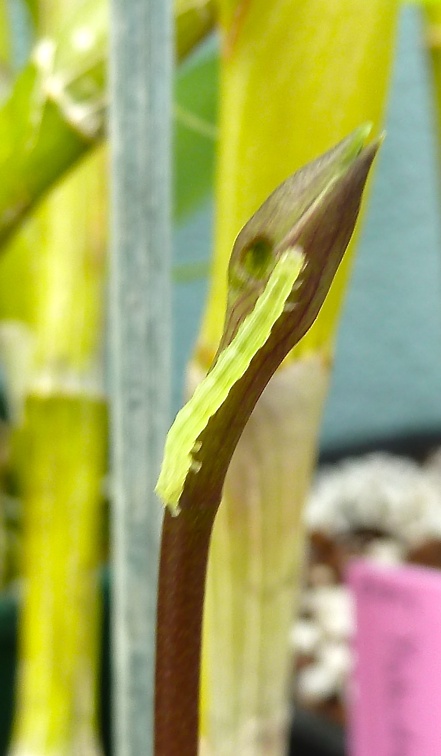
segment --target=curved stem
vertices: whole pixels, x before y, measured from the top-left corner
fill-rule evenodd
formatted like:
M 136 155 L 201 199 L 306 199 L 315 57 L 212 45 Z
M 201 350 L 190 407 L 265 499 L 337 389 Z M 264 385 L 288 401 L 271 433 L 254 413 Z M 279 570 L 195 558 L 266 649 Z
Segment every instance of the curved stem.
M 178 517 L 174 517 L 166 510 L 163 523 L 159 577 L 157 621 L 155 722 L 155 756 L 198 756 L 198 707 L 202 617 L 209 542 L 217 508 L 211 506 L 204 512 L 183 511 Z

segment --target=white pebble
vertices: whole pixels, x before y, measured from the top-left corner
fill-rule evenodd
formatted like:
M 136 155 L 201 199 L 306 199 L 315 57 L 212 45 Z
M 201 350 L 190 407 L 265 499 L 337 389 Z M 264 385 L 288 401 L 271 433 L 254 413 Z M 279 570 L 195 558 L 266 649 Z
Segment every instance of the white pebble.
M 294 625 L 290 634 L 290 639 L 292 646 L 296 653 L 307 655 L 312 655 L 316 649 L 320 639 L 320 631 L 316 624 L 313 621 L 305 619 L 299 619 Z
M 321 664 L 315 664 L 304 668 L 298 672 L 297 685 L 299 695 L 302 701 L 313 703 L 318 702 L 334 694 L 338 691 L 338 682 L 333 671 Z
M 347 588 L 341 585 L 334 586 L 323 586 L 315 589 L 310 598 L 310 602 L 316 619 L 318 624 L 326 635 L 338 639 L 347 638 L 351 636 L 353 628 L 353 607 L 351 597 Z

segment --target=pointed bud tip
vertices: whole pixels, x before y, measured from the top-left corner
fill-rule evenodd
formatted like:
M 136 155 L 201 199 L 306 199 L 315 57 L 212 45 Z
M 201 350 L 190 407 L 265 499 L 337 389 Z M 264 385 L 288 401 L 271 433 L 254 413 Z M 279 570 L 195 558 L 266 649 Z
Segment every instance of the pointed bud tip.
M 357 159 L 360 158 L 363 162 L 372 163 L 383 143 L 386 137 L 386 132 L 382 131 L 375 139 L 366 144 L 366 139 L 370 134 L 372 130 L 372 124 L 367 123 L 361 126 L 353 133 L 354 139 L 354 147 L 356 138 L 356 143 L 359 148 L 357 152 Z
M 367 122 L 360 125 L 354 132 L 354 138 L 359 139 L 360 143 L 364 144 L 372 132 L 373 126 L 372 122 Z
M 367 140 L 372 131 L 373 125 L 369 122 L 361 125 L 354 130 L 344 141 L 346 142 L 348 151 L 347 156 L 350 162 L 357 157 L 366 145 Z
M 373 124 L 368 122 L 368 123 L 362 125 L 354 132 L 354 136 L 357 135 L 357 139 L 361 145 L 361 149 L 366 148 L 371 148 L 377 151 L 382 145 L 386 137 L 386 132 L 384 129 L 373 141 L 366 145 L 367 138 L 372 134 Z
M 382 131 L 373 141 L 368 144 L 366 143 L 373 130 L 373 125 L 371 122 L 367 122 L 361 125 L 352 132 L 352 144 L 357 156 L 363 149 L 367 149 L 371 152 L 376 153 L 382 145 L 386 137 L 386 132 Z
M 362 153 L 367 157 L 368 161 L 370 156 L 371 163 L 376 156 L 384 141 L 386 137 L 386 132 L 384 131 L 372 141 L 363 148 Z
M 337 158 L 336 167 L 344 172 L 359 156 L 368 146 L 367 141 L 373 129 L 373 123 L 366 122 L 355 129 L 332 150 L 325 154 L 325 156 L 333 153 Z M 337 156 L 340 152 L 340 157 Z
M 379 135 L 376 140 L 375 140 L 378 146 L 378 148 L 381 147 L 386 138 L 387 134 L 387 133 L 384 129 Z

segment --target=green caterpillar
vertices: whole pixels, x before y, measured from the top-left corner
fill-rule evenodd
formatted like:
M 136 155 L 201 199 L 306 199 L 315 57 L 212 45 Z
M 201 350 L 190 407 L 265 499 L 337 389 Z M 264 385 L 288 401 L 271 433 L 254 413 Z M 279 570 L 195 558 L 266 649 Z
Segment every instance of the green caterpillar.
M 231 388 L 244 374 L 254 356 L 266 342 L 274 325 L 286 307 L 290 306 L 287 300 L 302 269 L 304 262 L 304 256 L 300 247 L 292 247 L 284 251 L 274 266 L 264 290 L 257 300 L 253 310 L 245 317 L 231 343 L 221 352 L 215 365 L 196 389 L 191 399 L 179 412 L 167 436 L 162 466 L 156 488 L 156 492 L 173 514 L 179 514 L 179 502 L 189 470 L 197 471 L 201 464 L 195 460 L 193 455 L 199 451 L 197 440 L 211 418 L 223 404 Z

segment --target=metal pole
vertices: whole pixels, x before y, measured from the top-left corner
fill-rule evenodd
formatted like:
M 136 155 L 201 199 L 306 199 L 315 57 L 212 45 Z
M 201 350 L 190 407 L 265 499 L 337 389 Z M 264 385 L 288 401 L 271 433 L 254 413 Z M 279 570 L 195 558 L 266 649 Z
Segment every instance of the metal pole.
M 150 756 L 153 752 L 153 700 L 156 594 L 161 507 L 153 492 L 158 472 L 169 414 L 170 292 L 170 249 L 171 41 L 171 0 L 111 0 L 110 109 L 112 205 L 112 224 L 110 304 L 111 318 L 111 416 L 113 516 L 113 643 L 114 751 L 117 756 Z

